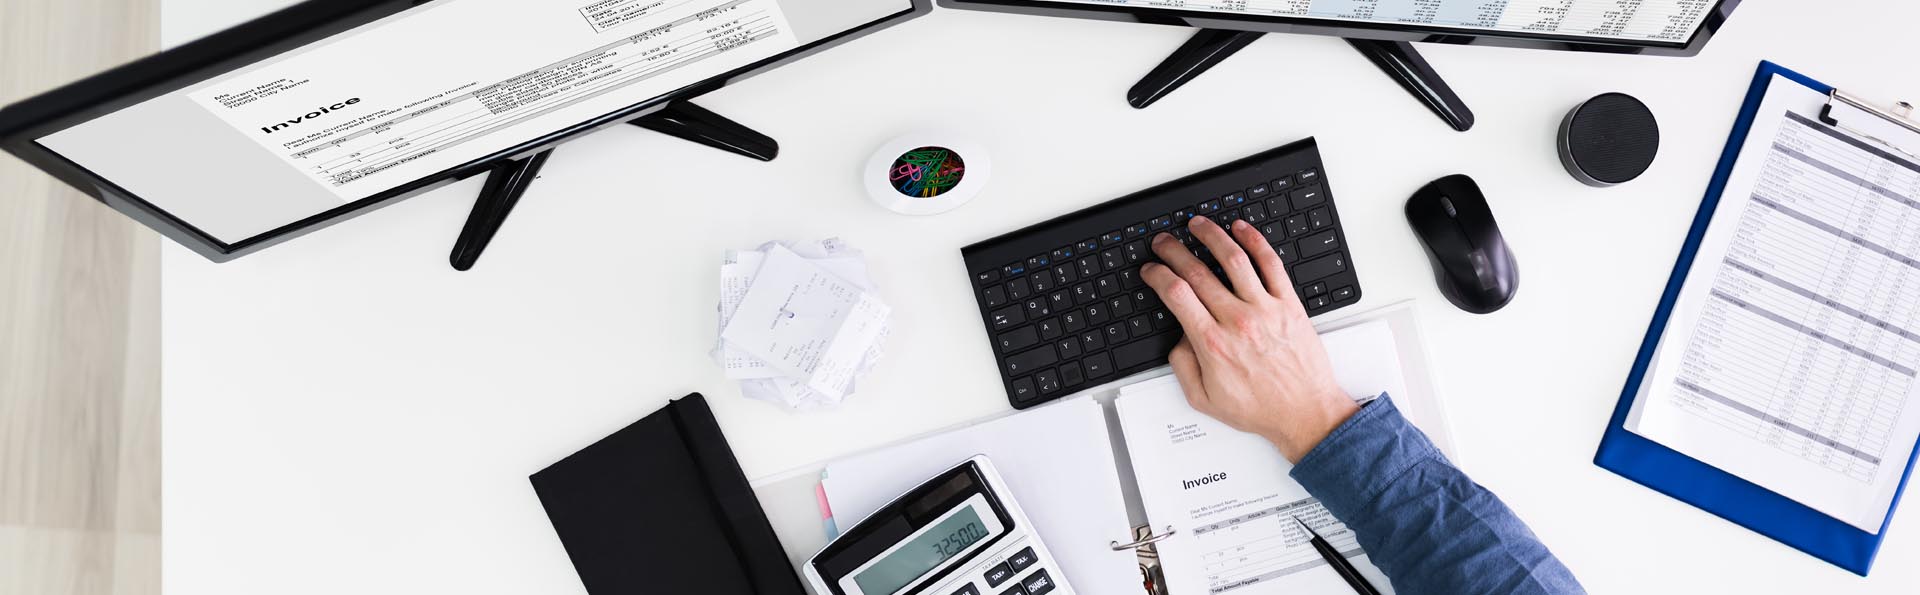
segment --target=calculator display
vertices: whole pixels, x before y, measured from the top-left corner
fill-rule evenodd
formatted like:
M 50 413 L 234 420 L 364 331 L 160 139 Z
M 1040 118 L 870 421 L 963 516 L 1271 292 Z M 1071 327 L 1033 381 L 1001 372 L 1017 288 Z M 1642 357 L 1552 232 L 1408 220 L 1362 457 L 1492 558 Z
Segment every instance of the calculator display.
M 995 531 L 982 516 L 980 510 L 984 503 L 976 499 L 950 512 L 947 517 L 922 529 L 897 546 L 893 550 L 856 573 L 853 580 L 863 594 L 882 595 L 894 593 L 935 569 L 945 562 L 968 551 L 969 547 L 994 535 Z

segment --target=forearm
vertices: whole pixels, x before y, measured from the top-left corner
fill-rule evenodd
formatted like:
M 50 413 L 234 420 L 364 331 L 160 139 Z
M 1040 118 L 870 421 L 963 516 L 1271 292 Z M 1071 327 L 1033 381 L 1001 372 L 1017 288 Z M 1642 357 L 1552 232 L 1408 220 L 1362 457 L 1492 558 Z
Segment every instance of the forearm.
M 1291 474 L 1354 532 L 1362 547 L 1401 593 L 1583 593 L 1573 576 L 1498 498 L 1451 465 L 1421 432 L 1406 422 L 1389 399 L 1383 396 L 1349 418 L 1302 458 Z

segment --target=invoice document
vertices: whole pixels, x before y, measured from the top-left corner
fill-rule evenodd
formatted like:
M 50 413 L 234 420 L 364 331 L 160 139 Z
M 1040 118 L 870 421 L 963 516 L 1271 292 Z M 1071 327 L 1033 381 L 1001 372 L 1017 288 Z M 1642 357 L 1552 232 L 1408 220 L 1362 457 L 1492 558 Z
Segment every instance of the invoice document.
M 1920 229 L 1920 164 L 1897 148 L 1821 123 L 1818 115 L 1828 96 L 1776 75 L 1745 141 L 1625 425 L 1629 430 L 1875 535 L 1886 518 L 1920 434 Z
M 342 200 L 351 201 L 478 159 L 527 139 L 571 127 L 630 106 L 639 98 L 651 98 L 799 46 L 776 0 L 459 0 L 437 3 L 355 35 L 233 76 L 190 95 L 195 102 Z M 396 57 L 435 68 L 382 69 L 381 62 Z

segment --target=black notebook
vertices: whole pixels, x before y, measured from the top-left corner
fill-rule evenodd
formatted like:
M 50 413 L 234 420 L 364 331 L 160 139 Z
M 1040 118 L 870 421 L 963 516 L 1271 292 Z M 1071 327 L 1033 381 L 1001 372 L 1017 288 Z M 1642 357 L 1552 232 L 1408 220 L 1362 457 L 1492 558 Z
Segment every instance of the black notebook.
M 716 595 L 805 595 L 805 590 L 789 562 L 702 395 L 696 393 L 670 403 L 664 408 L 529 477 L 586 590 L 593 595 L 698 593 Z

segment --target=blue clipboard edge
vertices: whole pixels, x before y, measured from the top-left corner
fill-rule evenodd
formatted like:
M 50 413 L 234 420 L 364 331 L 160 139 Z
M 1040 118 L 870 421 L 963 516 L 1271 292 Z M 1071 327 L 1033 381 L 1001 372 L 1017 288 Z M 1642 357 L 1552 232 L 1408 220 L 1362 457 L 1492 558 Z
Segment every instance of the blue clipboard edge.
M 1624 429 L 1624 424 L 1674 306 L 1771 81 L 1776 74 L 1825 94 L 1833 91 L 1833 87 L 1773 63 L 1762 60 L 1668 282 L 1620 398 L 1594 458 L 1594 464 L 1637 483 L 1711 513 L 1863 577 L 1867 576 L 1912 472 L 1914 458 L 1920 458 L 1919 441 L 1877 536 Z

